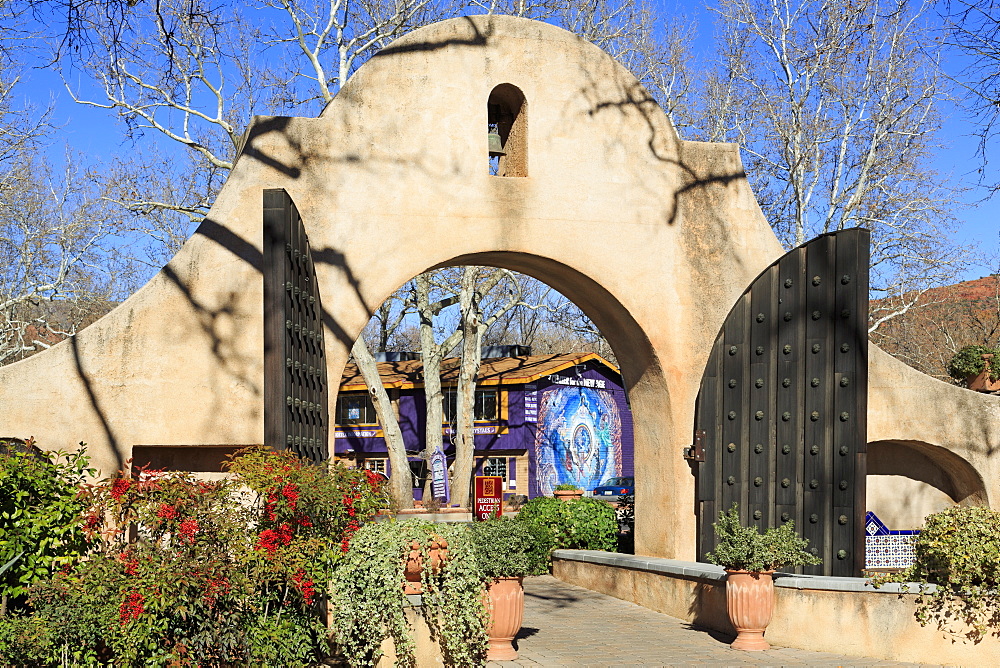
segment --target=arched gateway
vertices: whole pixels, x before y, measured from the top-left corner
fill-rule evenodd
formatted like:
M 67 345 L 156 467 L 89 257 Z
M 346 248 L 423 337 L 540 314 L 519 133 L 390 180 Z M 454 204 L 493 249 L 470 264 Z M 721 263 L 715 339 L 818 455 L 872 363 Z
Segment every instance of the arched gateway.
M 357 72 L 318 118 L 256 118 L 238 161 L 206 220 L 173 260 L 138 293 L 78 336 L 32 358 L 0 369 L 0 434 L 35 436 L 45 448 L 67 447 L 83 439 L 104 471 L 116 469 L 138 447 L 162 446 L 178 455 L 265 441 L 264 292 L 264 191 L 284 190 L 302 218 L 319 289 L 327 375 L 339 378 L 351 345 L 376 307 L 406 280 L 428 268 L 471 263 L 502 266 L 540 278 L 573 300 L 595 321 L 615 349 L 634 410 L 638 554 L 696 558 L 695 481 L 681 451 L 691 443 L 698 388 L 716 336 L 736 299 L 782 252 L 747 184 L 736 145 L 680 141 L 665 115 L 632 75 L 596 47 L 563 30 L 538 22 L 500 16 L 453 19 L 416 31 L 383 50 Z M 879 440 L 918 438 L 893 431 L 899 409 L 893 401 L 917 401 L 904 409 L 921 419 L 922 384 L 930 384 L 963 415 L 975 412 L 979 424 L 1000 425 L 1000 410 L 985 397 L 954 398 L 959 391 L 906 371 L 874 350 L 870 412 L 887 411 L 868 422 Z M 959 452 L 986 480 L 999 481 L 1000 429 L 963 431 L 955 444 L 942 428 L 928 441 Z M 901 395 L 877 387 L 875 360 L 905 382 Z M 486 134 L 489 126 L 499 133 L 506 154 L 491 166 Z M 995 481 L 983 496 L 996 503 Z

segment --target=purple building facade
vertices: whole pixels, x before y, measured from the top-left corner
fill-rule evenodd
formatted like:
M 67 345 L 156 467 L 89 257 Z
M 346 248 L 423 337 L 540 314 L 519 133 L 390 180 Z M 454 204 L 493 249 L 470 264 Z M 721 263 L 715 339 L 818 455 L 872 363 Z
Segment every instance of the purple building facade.
M 632 416 L 618 370 L 598 355 L 584 353 L 484 359 L 477 384 L 475 435 L 476 475 L 497 475 L 503 478 L 505 495 L 548 496 L 557 485 L 569 482 L 589 491 L 611 477 L 634 475 Z M 391 475 L 384 438 L 357 370 L 349 366 L 342 382 L 335 415 L 334 458 Z M 379 363 L 379 370 L 396 411 L 410 461 L 415 497 L 420 500 L 427 466 L 420 454 L 424 449 L 425 405 L 419 360 Z M 440 444 L 450 465 L 455 457 L 452 436 L 457 360 L 446 360 L 442 370 L 446 422 L 442 424 Z

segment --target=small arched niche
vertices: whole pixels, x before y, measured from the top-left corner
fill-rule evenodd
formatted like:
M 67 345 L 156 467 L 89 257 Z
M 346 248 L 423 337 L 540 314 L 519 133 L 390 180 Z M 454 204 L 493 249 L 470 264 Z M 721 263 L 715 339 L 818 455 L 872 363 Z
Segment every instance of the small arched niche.
M 943 510 L 954 505 L 989 506 L 983 480 L 967 461 L 944 448 L 917 441 L 887 440 L 868 443 L 867 460 L 867 510 L 873 511 L 890 529 L 899 530 L 916 529 L 922 526 L 925 515 Z
M 500 139 L 500 150 L 496 151 L 495 145 L 489 149 L 489 173 L 496 176 L 507 177 L 527 177 L 527 105 L 525 97 L 520 89 L 508 82 L 496 86 L 490 93 L 487 106 L 488 130 L 490 134 L 496 133 Z

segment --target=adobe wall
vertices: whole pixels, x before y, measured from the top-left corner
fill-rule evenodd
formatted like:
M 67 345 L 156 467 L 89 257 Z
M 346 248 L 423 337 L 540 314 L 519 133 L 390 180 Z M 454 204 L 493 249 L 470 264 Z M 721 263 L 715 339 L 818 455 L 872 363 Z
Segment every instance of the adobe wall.
M 136 445 L 241 444 L 262 442 L 262 190 L 284 187 L 296 203 L 309 235 L 323 299 L 330 378 L 339 378 L 351 345 L 376 307 L 407 279 L 431 267 L 470 263 L 502 266 L 541 278 L 577 303 L 608 337 L 620 362 L 635 419 L 637 549 L 640 553 L 685 558 L 694 557 L 695 523 L 692 474 L 680 451 L 691 442 L 695 397 L 711 344 L 734 300 L 756 275 L 783 253 L 747 185 L 737 146 L 680 141 L 666 117 L 632 76 L 598 48 L 551 25 L 507 17 L 470 17 L 433 24 L 395 42 L 358 71 L 319 118 L 256 118 L 243 153 L 203 225 L 165 269 L 121 306 L 71 340 L 31 358 L 0 369 L 0 435 L 36 436 L 44 447 L 65 448 L 85 439 L 104 472 L 116 469 Z M 958 448 L 987 479 L 1000 480 L 995 434 L 1000 434 L 1000 415 L 983 399 L 951 399 L 958 390 L 941 385 L 941 404 L 928 405 L 920 382 L 874 354 L 871 428 L 879 439 L 901 438 L 928 422 L 980 424 L 966 442 L 938 428 L 934 444 Z M 516 85 L 527 98 L 527 174 L 524 178 L 488 176 L 485 137 L 488 95 L 501 82 Z M 911 389 L 904 392 L 883 388 L 879 373 L 902 377 Z M 939 405 L 959 410 L 935 417 Z
M 939 630 L 934 623 L 922 627 L 915 618 L 917 594 L 906 593 L 907 585 L 891 584 L 876 590 L 862 578 L 800 576 L 776 574 L 773 613 L 764 638 L 778 647 L 788 647 L 893 661 L 970 666 L 995 665 L 1000 652 L 1000 637 L 989 634 L 976 643 L 964 637 L 970 627 L 949 619 L 948 631 Z M 552 575 L 563 581 L 616 597 L 689 622 L 695 627 L 711 629 L 731 637 L 736 635 L 727 612 L 725 570 L 716 565 L 582 550 L 556 550 L 553 555 Z M 859 658 L 859 663 L 867 664 L 871 661 Z

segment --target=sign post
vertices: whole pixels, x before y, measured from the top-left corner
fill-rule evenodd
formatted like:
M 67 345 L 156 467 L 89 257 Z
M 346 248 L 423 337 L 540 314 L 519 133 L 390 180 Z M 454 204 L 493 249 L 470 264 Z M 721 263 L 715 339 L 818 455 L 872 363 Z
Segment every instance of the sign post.
M 474 519 L 478 521 L 486 520 L 492 517 L 502 515 L 503 478 L 499 476 L 475 476 Z

